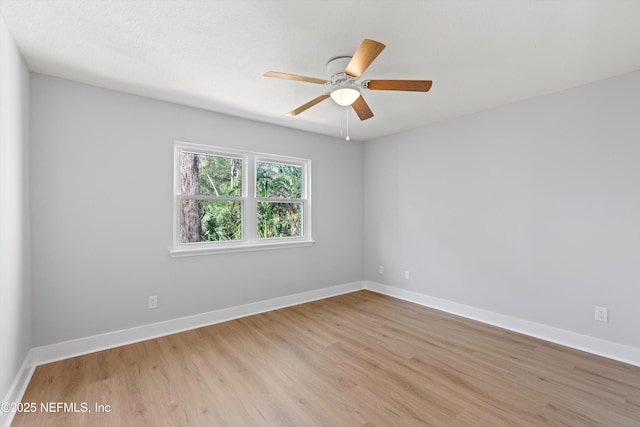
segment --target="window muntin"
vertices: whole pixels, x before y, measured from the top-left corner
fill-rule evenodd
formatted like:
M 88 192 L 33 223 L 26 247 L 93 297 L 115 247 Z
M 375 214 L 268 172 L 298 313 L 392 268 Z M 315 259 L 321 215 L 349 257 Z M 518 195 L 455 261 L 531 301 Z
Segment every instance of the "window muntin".
M 310 220 L 310 160 L 239 151 L 207 146 L 177 142 L 175 146 L 175 163 L 174 244 L 170 255 L 177 256 L 205 253 L 228 252 L 243 250 L 265 249 L 272 247 L 304 246 L 312 244 Z

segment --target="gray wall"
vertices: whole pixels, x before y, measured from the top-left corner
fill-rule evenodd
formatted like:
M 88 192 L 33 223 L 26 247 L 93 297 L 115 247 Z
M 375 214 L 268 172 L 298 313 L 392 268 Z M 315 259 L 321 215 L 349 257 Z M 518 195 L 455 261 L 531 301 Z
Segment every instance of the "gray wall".
M 29 271 L 29 257 L 28 154 L 29 150 L 28 129 L 29 73 L 0 15 L 0 399 L 6 395 L 24 360 L 26 355 L 32 346 L 31 323 L 31 301 Z
M 358 281 L 363 279 L 363 144 L 341 140 L 240 119 L 32 73 L 31 88 L 32 195 L 34 346 L 38 346 L 312 290 Z M 312 159 L 313 235 L 317 243 L 310 247 L 180 258 L 168 257 L 172 241 L 172 185 L 174 140 L 308 158 Z M 148 295 L 159 295 L 159 310 L 146 308 Z
M 640 300 L 640 71 L 550 95 L 540 97 L 365 144 L 365 273 L 366 279 L 576 332 L 639 347 Z M 610 311 L 610 324 L 594 322 L 594 305 L 607 306 Z M 378 264 L 385 267 L 384 275 L 378 274 Z M 409 281 L 403 278 L 406 270 L 411 272 Z

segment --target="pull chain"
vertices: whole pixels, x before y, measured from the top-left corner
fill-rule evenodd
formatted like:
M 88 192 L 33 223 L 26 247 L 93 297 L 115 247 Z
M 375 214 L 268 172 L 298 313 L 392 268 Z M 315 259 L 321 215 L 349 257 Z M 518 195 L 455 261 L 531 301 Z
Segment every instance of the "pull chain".
M 346 133 L 347 133 L 346 137 L 346 141 L 348 141 L 350 140 L 349 133 L 349 121 L 348 106 L 345 107 L 346 123 Z

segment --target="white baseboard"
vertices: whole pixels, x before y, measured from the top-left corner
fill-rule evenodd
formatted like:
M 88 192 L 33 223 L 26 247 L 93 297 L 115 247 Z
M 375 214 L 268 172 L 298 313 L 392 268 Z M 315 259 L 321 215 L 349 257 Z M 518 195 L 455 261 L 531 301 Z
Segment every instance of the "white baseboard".
M 199 314 L 131 328 L 33 348 L 33 361 L 36 366 L 42 364 L 129 344 L 197 328 L 248 316 L 330 297 L 359 290 L 364 289 L 364 281 L 360 281 L 301 293 L 300 293 Z
M 399 288 L 365 280 L 365 289 L 415 303 L 449 313 L 517 332 L 568 347 L 638 366 L 640 366 L 640 348 L 630 346 L 585 335 L 554 327 L 498 313 L 454 302 Z
M 29 383 L 36 366 L 33 361 L 33 350 L 30 350 L 27 354 L 14 380 L 2 402 L 3 403 L 20 403 Z M 10 412 L 0 411 L 0 426 L 5 427 L 9 427 L 15 415 L 15 412 Z

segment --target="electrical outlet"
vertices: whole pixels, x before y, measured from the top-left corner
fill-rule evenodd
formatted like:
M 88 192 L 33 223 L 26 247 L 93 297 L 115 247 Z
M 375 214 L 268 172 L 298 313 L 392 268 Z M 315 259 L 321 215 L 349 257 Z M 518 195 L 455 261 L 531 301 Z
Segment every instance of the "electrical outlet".
M 595 320 L 598 321 L 604 322 L 608 322 L 608 309 L 609 308 L 596 306 L 595 309 Z
M 409 271 L 405 271 L 404 274 L 405 279 L 408 280 L 410 279 L 410 273 Z
M 380 275 L 384 274 L 384 267 L 381 265 L 379 265 L 378 272 L 379 270 L 379 274 L 382 274 Z
M 148 309 L 154 309 L 158 308 L 158 297 L 156 296 L 149 296 L 148 299 Z

